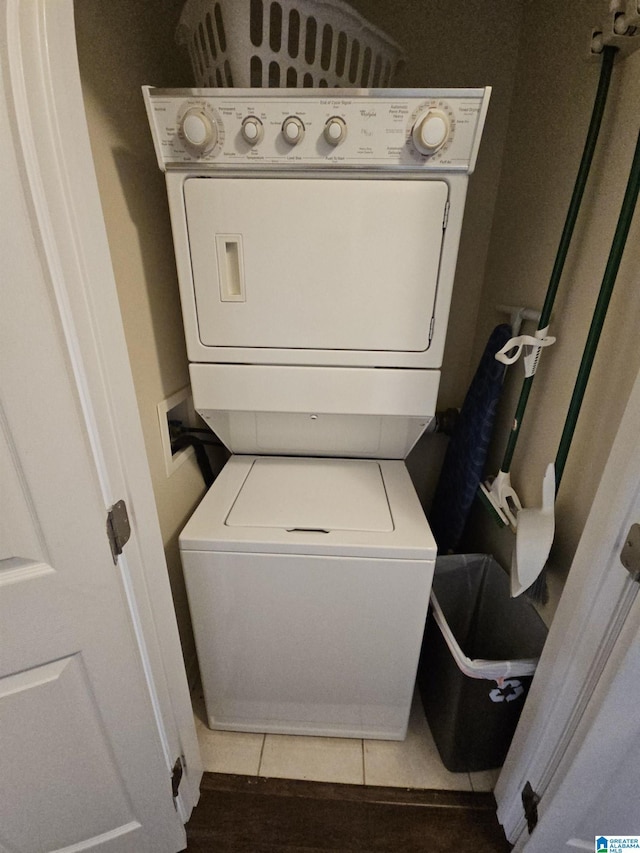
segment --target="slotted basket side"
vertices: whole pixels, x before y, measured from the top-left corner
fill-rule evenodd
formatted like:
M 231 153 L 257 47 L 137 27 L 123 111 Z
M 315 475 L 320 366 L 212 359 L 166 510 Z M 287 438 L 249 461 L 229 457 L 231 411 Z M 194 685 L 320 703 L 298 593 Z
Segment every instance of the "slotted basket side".
M 320 0 L 189 0 L 183 11 L 176 35 L 177 43 L 188 48 L 197 87 L 335 87 L 382 88 L 390 86 L 394 75 L 403 62 L 404 56 L 401 47 L 339 0 L 328 2 Z

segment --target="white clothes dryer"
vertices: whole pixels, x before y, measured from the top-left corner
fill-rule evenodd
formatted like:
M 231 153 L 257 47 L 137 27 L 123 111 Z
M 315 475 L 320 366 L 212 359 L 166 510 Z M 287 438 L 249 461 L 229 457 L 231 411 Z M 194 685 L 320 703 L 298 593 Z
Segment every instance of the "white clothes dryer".
M 166 174 L 194 403 L 196 408 L 233 455 L 180 535 L 180 546 L 210 727 L 231 730 L 399 739 L 405 736 L 437 548 L 403 461 L 434 416 L 468 178 L 476 161 L 490 90 L 144 90 L 144 94 L 159 164 Z

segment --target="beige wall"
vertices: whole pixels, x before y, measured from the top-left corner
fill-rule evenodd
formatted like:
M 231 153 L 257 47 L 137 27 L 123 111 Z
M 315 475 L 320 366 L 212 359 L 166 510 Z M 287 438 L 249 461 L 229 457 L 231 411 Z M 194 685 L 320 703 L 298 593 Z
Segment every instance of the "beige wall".
M 518 69 L 476 336 L 475 355 L 477 359 L 491 328 L 500 320 L 494 306 L 503 302 L 541 308 L 583 147 L 599 75 L 599 64 L 586 61 L 589 29 L 600 21 L 605 4 L 597 0 L 574 4 L 543 0 L 525 5 Z M 640 111 L 640 57 L 640 52 L 614 66 L 608 106 L 589 184 L 556 302 L 550 330 L 559 342 L 542 356 L 511 471 L 514 484 L 525 506 L 538 506 L 545 465 L 554 459 L 615 228 L 637 136 Z M 557 503 L 557 532 L 549 566 L 552 589 L 561 590 L 640 362 L 637 321 L 640 314 L 640 216 L 635 216 Z M 506 532 L 499 534 L 482 512 L 475 512 L 471 547 L 494 552 L 508 566 L 514 537 Z M 500 426 L 493 452 L 493 472 L 499 467 L 522 378 L 522 369 L 511 369 L 501 407 Z M 553 596 L 546 617 L 552 613 L 557 598 Z
M 176 85 L 189 83 L 179 65 L 166 68 L 167 58 L 176 56 L 157 2 L 114 0 L 106 4 L 97 0 L 78 0 L 76 7 L 77 40 L 86 113 L 129 354 L 182 643 L 188 671 L 193 670 L 195 654 L 177 541 L 178 533 L 205 491 L 202 478 L 194 460 L 190 458 L 169 477 L 166 473 L 156 410 L 157 404 L 188 384 L 189 380 L 164 179 L 157 166 L 140 89 L 141 84 Z M 171 3 L 164 7 L 170 19 Z
M 466 0 L 462 3 L 452 3 L 448 0 L 409 0 L 401 4 L 390 4 L 385 0 L 352 0 L 352 5 L 371 22 L 381 27 L 406 50 L 407 61 L 393 85 L 412 87 L 478 87 L 488 85 L 494 87 L 476 170 L 470 181 L 445 353 L 439 399 L 439 407 L 459 405 L 468 380 L 472 350 L 468 343 L 475 335 L 476 320 L 484 276 L 483 272 L 490 240 L 491 224 L 501 169 L 517 60 L 517 46 L 522 6 L 521 2 Z
M 470 377 L 475 369 L 472 344 L 475 336 L 493 215 L 501 171 L 515 75 L 522 2 L 471 0 L 456 4 L 446 0 L 409 0 L 401 4 L 391 4 L 384 0 L 351 0 L 351 5 L 372 23 L 382 28 L 406 50 L 407 64 L 394 81 L 394 85 L 410 87 L 476 87 L 492 85 L 493 91 L 476 171 L 470 180 L 441 379 L 438 408 L 461 406 Z M 428 507 L 447 439 L 440 435 L 426 435 L 408 459 L 409 470 L 424 504 Z

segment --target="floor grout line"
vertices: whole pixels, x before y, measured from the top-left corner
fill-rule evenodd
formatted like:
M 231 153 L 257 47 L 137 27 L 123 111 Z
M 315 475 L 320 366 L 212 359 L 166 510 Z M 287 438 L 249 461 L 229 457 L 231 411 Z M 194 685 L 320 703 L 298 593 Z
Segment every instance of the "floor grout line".
M 260 753 L 258 765 L 258 769 L 256 775 L 259 778 L 261 769 L 266 740 L 266 732 L 263 735 Z
M 366 785 L 366 772 L 365 749 L 365 743 L 364 739 L 361 739 L 362 761 L 362 771 L 363 785 L 367 786 Z

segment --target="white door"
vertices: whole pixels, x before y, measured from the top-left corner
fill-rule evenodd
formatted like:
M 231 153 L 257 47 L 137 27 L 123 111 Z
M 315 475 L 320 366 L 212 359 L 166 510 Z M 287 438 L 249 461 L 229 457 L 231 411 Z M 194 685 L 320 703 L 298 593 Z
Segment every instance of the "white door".
M 640 378 L 638 374 L 576 553 L 534 681 L 495 792 L 498 805 L 498 817 L 517 852 L 538 853 L 543 851 L 594 850 L 594 837 L 640 834 L 640 813 L 638 809 L 638 744 L 640 736 L 640 587 L 621 562 L 621 551 L 634 524 L 640 523 L 640 456 L 637 451 L 640 422 Z M 526 825 L 522 794 L 528 784 L 538 797 L 537 822 L 530 833 Z
M 0 129 L 3 163 L 0 172 L 0 222 L 2 270 L 0 321 L 0 849 L 5 853 L 36 853 L 90 850 L 113 853 L 172 853 L 185 847 L 185 831 L 174 805 L 170 775 L 127 602 L 129 592 L 119 566 L 114 564 L 106 534 L 106 509 L 89 436 L 58 311 L 52 295 L 43 249 L 47 236 L 34 228 L 10 131 L 13 116 L 2 99 Z
M 631 835 L 638 846 L 640 837 L 640 810 L 638 805 L 640 722 L 638 707 L 640 700 L 640 600 L 636 600 L 610 658 L 590 704 L 571 742 L 557 775 L 561 781 L 552 783 L 547 802 L 541 802 L 538 824 L 526 844 L 521 849 L 527 853 L 592 851 L 634 849 L 632 844 L 617 847 L 612 843 L 598 847 L 595 840 L 606 835 L 620 839 Z

